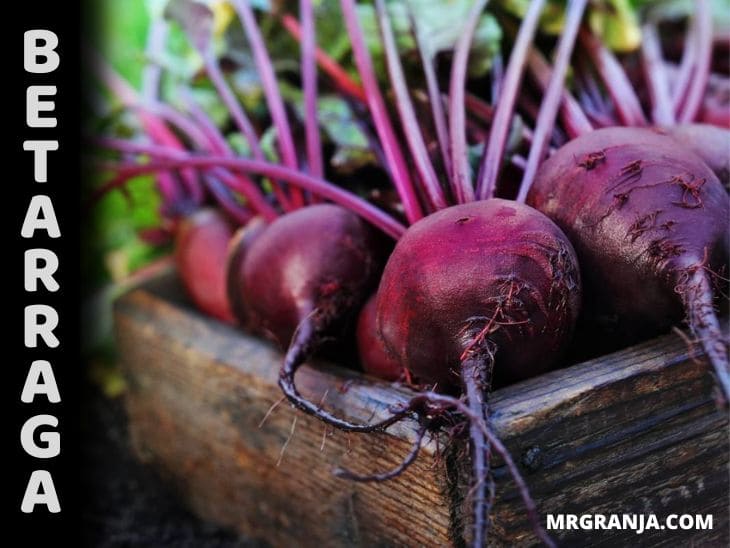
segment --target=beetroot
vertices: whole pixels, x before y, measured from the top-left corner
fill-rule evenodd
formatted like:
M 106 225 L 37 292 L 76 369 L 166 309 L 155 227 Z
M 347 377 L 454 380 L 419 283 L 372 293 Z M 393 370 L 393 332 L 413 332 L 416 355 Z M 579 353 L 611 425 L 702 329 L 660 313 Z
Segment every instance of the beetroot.
M 280 385 L 286 396 L 300 409 L 323 418 L 329 416 L 301 397 L 294 384 L 294 376 L 298 368 L 318 350 L 326 338 L 337 336 L 354 316 L 377 282 L 384 260 L 382 235 L 357 215 L 339 206 L 328 204 L 318 204 L 299 209 L 275 220 L 255 240 L 248 249 L 239 283 L 240 297 L 245 309 L 245 319 L 260 332 L 288 349 L 280 375 Z M 339 426 L 341 421 L 331 416 L 332 423 Z
M 395 381 L 401 378 L 403 374 L 403 369 L 395 358 L 388 353 L 376 328 L 376 295 L 372 295 L 368 300 L 359 315 L 356 332 L 358 351 L 363 369 L 367 373 L 385 380 Z
M 527 201 L 554 220 L 566 233 L 574 245 L 580 259 L 586 287 L 587 316 L 600 324 L 611 326 L 614 338 L 625 344 L 663 332 L 686 316 L 689 327 L 702 343 L 726 396 L 730 393 L 727 349 L 714 311 L 713 282 L 720 283 L 728 265 L 728 219 L 730 208 L 728 197 L 714 173 L 691 151 L 649 130 L 622 128 L 607 128 L 584 135 L 565 145 L 541 167 Z
M 443 391 L 461 387 L 472 415 L 487 420 L 486 397 L 490 389 L 493 370 L 503 378 L 516 379 L 541 373 L 553 364 L 568 342 L 578 313 L 581 293 L 579 272 L 573 248 L 559 228 L 546 217 L 528 206 L 500 198 L 454 206 L 432 214 L 411 226 L 399 241 L 386 266 L 378 292 L 377 307 L 377 326 L 389 351 L 416 380 L 436 385 Z M 483 430 L 472 420 L 470 431 L 475 483 L 472 494 L 475 513 L 473 545 L 481 546 L 484 540 L 490 495 L 489 451 Z
M 176 229 L 175 246 L 175 262 L 179 275 L 188 294 L 198 308 L 204 312 L 227 323 L 234 323 L 234 318 L 226 292 L 226 265 L 228 245 L 235 228 L 222 213 L 211 208 L 202 208 L 180 219 Z
M 378 327 L 388 349 L 417 380 L 446 389 L 460 384 L 460 363 L 466 355 L 497 352 L 498 374 L 512 381 L 543 373 L 558 357 L 570 335 L 579 307 L 580 281 L 573 249 L 560 230 L 548 219 L 529 207 L 503 199 L 491 199 L 447 208 L 412 226 L 398 243 L 385 269 L 378 293 Z
M 230 240 L 227 251 L 227 257 L 225 269 L 226 275 L 226 293 L 233 315 L 241 326 L 254 330 L 256 326 L 250 326 L 246 313 L 246 306 L 242 299 L 242 293 L 239 287 L 239 283 L 243 276 L 243 270 L 247 254 L 253 243 L 264 231 L 267 225 L 263 217 L 257 216 L 237 230 Z
M 661 130 L 671 137 L 681 145 L 699 156 L 712 170 L 726 189 L 730 189 L 730 130 L 707 124 L 686 124 L 669 127 Z

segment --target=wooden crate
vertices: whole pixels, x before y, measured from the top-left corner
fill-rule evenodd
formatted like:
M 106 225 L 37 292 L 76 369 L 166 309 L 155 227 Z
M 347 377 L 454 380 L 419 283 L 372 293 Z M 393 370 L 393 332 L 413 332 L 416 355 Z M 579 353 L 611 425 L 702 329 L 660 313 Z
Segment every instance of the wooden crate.
M 395 424 L 388 433 L 371 436 L 325 431 L 324 425 L 283 403 L 276 382 L 281 354 L 268 344 L 196 313 L 186 302 L 171 272 L 124 295 L 115 306 L 115 323 L 123 368 L 130 387 L 126 397 L 132 439 L 140 458 L 155 465 L 170 481 L 184 501 L 201 516 L 277 546 L 421 546 L 460 545 L 465 493 L 469 480 L 463 443 L 451 443 L 445 452 L 445 438 L 429 440 L 415 464 L 400 478 L 383 484 L 359 484 L 338 479 L 330 473 L 339 464 L 361 472 L 387 469 L 398 462 L 415 436 L 414 423 Z M 542 514 L 655 514 L 661 519 L 671 514 L 713 514 L 713 530 L 635 532 L 628 530 L 551 532 L 562 545 L 673 545 L 690 540 L 698 545 L 728 545 L 729 444 L 727 415 L 716 407 L 713 398 L 714 385 L 705 361 L 674 334 L 497 391 L 492 395 L 494 426 L 521 466 Z M 303 368 L 297 378 L 303 393 L 350 420 L 367 421 L 385 416 L 389 405 L 407 400 L 409 392 L 338 367 L 325 364 Z M 499 487 L 491 539 L 498 545 L 532 545 L 535 541 L 513 484 L 499 462 L 494 473 Z

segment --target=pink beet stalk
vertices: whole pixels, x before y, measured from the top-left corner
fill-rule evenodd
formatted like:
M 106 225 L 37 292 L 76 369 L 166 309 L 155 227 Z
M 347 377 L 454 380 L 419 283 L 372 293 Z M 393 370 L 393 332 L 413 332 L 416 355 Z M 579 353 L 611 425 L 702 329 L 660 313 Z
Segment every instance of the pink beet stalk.
M 681 106 L 678 117 L 679 123 L 689 123 L 695 120 L 700 109 L 709 78 L 712 55 L 712 13 L 707 0 L 698 0 L 695 15 L 697 19 L 697 27 L 698 31 L 696 37 L 697 42 L 696 49 L 695 69 L 687 90 L 686 98 Z
M 563 89 L 562 100 L 560 108 L 560 115 L 562 124 L 570 138 L 574 138 L 582 134 L 592 131 L 593 127 L 577 100 L 567 90 Z M 537 49 L 532 47 L 528 54 L 528 65 L 532 76 L 536 81 L 545 93 L 552 75 L 552 71 L 548 63 Z
M 631 83 L 620 63 L 609 49 L 605 47 L 600 40 L 584 28 L 579 37 L 582 45 L 588 52 L 604 85 L 611 96 L 621 122 L 625 125 L 632 126 L 644 126 L 648 124 L 639 100 Z
M 254 210 L 268 221 L 278 217 L 278 213 L 266 199 L 258 186 L 245 174 L 238 174 L 234 175 L 222 169 L 216 169 L 211 172 L 228 187 L 240 193 L 247 199 Z M 218 128 L 208 116 L 194 101 L 189 92 L 183 89 L 182 94 L 188 108 L 208 137 L 212 151 L 217 154 L 233 157 L 234 155 L 232 150 Z M 275 184 L 274 191 L 278 190 L 277 197 L 281 197 L 281 190 Z
M 387 162 L 387 166 L 402 202 L 407 219 L 412 223 L 423 217 L 423 212 L 416 193 L 400 144 L 390 121 L 385 103 L 379 88 L 370 57 L 357 16 L 354 0 L 341 0 L 341 5 L 347 29 L 351 39 L 355 61 L 365 89 L 368 104 Z
M 317 77 L 315 55 L 316 46 L 314 14 L 311 0 L 300 0 L 300 16 L 302 24 L 301 59 L 301 70 L 304 99 L 306 143 L 309 172 L 316 177 L 322 177 L 324 173 L 320 137 L 317 114 Z
M 669 85 L 661 50 L 661 46 L 655 25 L 647 24 L 642 27 L 642 42 L 641 46 L 642 64 L 645 76 L 644 80 L 648 89 L 652 106 L 652 120 L 655 124 L 669 126 L 676 123 L 672 106 Z
M 298 161 L 291 129 L 270 58 L 253 11 L 248 0 L 234 0 L 233 4 L 240 18 L 253 52 L 256 64 L 262 83 L 266 100 L 272 119 L 277 131 L 277 139 L 283 163 L 291 169 L 298 169 Z M 301 190 L 295 188 L 292 192 L 292 199 L 295 206 L 304 206 L 304 198 Z
M 427 51 L 427 47 L 418 29 L 416 19 L 414 16 L 410 2 L 406 2 L 408 14 L 416 45 L 424 72 L 429 100 L 432 111 L 433 121 L 444 167 L 447 174 L 452 173 L 452 163 L 449 145 L 447 120 L 435 70 L 433 58 Z M 452 192 L 456 195 L 456 190 L 452 185 Z
M 364 90 L 360 84 L 351 78 L 344 68 L 319 47 L 315 47 L 315 59 L 321 70 L 329 76 L 339 91 L 364 104 L 367 103 Z M 302 28 L 298 21 L 292 16 L 288 14 L 284 14 L 281 19 L 282 25 L 298 42 L 302 42 Z
M 118 174 L 114 187 L 122 186 L 118 178 L 134 176 L 145 173 L 154 173 L 161 170 L 180 169 L 187 167 L 205 169 L 225 168 L 232 171 L 241 171 L 281 180 L 332 201 L 361 216 L 390 236 L 396 239 L 405 231 L 405 227 L 390 216 L 361 198 L 322 179 L 277 164 L 242 158 L 234 158 L 216 155 L 196 156 L 162 147 L 143 145 L 122 140 L 105 138 L 95 140 L 101 146 L 121 151 L 149 155 L 156 161 L 145 164 L 115 164 L 106 167 Z M 108 184 L 100 188 L 97 193 L 108 191 Z
M 544 157 L 550 136 L 553 130 L 564 86 L 564 81 L 582 17 L 588 0 L 570 0 L 567 7 L 567 19 L 558 43 L 558 51 L 552 75 L 537 118 L 533 140 L 517 198 L 517 202 L 524 203 L 540 163 Z
M 519 88 L 530 45 L 533 40 L 545 0 L 533 0 L 521 24 L 508 64 L 505 74 L 502 87 L 502 95 L 496 105 L 494 119 L 480 167 L 476 191 L 477 199 L 486 199 L 494 196 L 503 158 L 516 100 L 519 94 Z
M 393 87 L 396 98 L 396 104 L 407 141 L 424 190 L 432 211 L 447 207 L 447 203 L 439 181 L 428 153 L 407 87 L 403 70 L 397 51 L 389 16 L 383 0 L 376 0 L 376 10 L 382 36 L 391 84 Z
M 488 0 L 476 0 L 467 16 L 467 20 L 455 48 L 450 79 L 449 102 L 449 112 L 450 145 L 452 157 L 452 170 L 450 174 L 451 182 L 457 203 L 466 203 L 474 200 L 475 195 L 471 175 L 471 169 L 468 162 L 465 126 L 465 94 L 468 58 L 472 40 L 481 15 L 487 4 Z

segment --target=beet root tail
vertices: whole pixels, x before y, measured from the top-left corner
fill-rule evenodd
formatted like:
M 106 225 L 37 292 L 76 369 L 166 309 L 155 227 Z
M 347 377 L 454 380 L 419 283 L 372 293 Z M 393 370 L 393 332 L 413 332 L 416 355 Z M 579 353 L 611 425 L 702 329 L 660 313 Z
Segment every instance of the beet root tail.
M 379 473 L 364 475 L 357 474 L 349 470 L 342 468 L 337 468 L 333 471 L 334 475 L 342 479 L 358 482 L 383 482 L 400 476 L 416 459 L 420 451 L 423 439 L 428 428 L 425 421 L 419 428 L 417 432 L 416 437 L 408 454 L 397 466 L 388 471 Z
M 473 486 L 470 493 L 473 510 L 473 529 L 472 546 L 481 547 L 486 545 L 486 539 L 490 525 L 489 516 L 494 497 L 494 485 L 490 470 L 491 454 L 490 446 L 482 429 L 478 423 L 470 421 L 469 429 L 471 458 L 473 471 Z M 461 380 L 463 387 L 463 391 L 467 398 L 467 404 L 472 413 L 488 424 L 488 407 L 486 399 L 489 390 L 491 373 L 493 361 L 490 354 L 484 359 L 470 354 L 461 364 Z M 485 361 L 489 363 L 485 368 Z
M 278 384 L 284 394 L 293 405 L 300 410 L 319 419 L 325 423 L 344 431 L 366 433 L 380 431 L 406 417 L 406 412 L 395 414 L 379 422 L 365 425 L 352 423 L 334 416 L 300 394 L 296 387 L 295 380 L 295 375 L 298 369 L 308 360 L 312 357 L 322 339 L 322 334 L 316 325 L 316 321 L 310 315 L 300 323 L 293 337 L 280 371 Z
M 713 304 L 713 293 L 709 276 L 702 267 L 694 267 L 689 273 L 686 282 L 678 287 L 678 291 L 682 296 L 688 316 L 688 323 L 692 332 L 700 342 L 714 370 L 716 379 L 721 389 L 725 407 L 730 403 L 730 363 L 726 341 L 719 323 Z

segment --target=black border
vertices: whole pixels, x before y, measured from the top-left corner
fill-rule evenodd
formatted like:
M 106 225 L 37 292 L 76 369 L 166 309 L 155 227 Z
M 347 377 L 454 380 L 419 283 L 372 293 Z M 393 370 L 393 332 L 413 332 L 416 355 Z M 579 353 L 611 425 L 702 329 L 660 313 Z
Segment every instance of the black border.
M 10 297 L 4 311 L 5 360 L 3 366 L 3 401 L 9 423 L 4 430 L 3 446 L 6 459 L 2 496 L 5 508 L 3 518 L 10 530 L 2 531 L 5 539 L 16 539 L 27 546 L 64 544 L 80 538 L 79 505 L 83 493 L 79 493 L 79 407 L 81 371 L 79 344 L 79 270 L 79 233 L 81 173 L 80 165 L 81 5 L 76 2 L 38 2 L 23 0 L 7 5 L 6 24 L 11 27 L 3 33 L 6 77 L 3 82 L 5 115 L 4 154 L 6 165 L 3 186 L 10 196 L 3 196 L 3 241 L 10 244 L 10 251 L 2 261 L 12 272 L 5 280 L 5 289 Z M 20 429 L 29 417 L 43 412 L 58 417 L 62 451 L 58 457 L 42 460 L 27 455 L 20 444 Z M 51 74 L 26 74 L 23 64 L 23 37 L 26 29 L 51 29 L 59 38 L 60 67 Z M 37 303 L 53 306 L 59 313 L 60 321 L 55 333 L 60 340 L 60 346 L 54 349 L 43 348 L 25 349 L 23 341 L 23 315 L 25 306 Z M 24 252 L 33 247 L 48 247 L 58 255 L 60 266 L 56 276 L 60 289 L 56 294 L 41 290 L 35 293 L 24 292 L 23 267 Z M 51 196 L 62 236 L 54 240 L 37 234 L 33 239 L 22 239 L 20 232 L 30 198 L 37 193 Z M 38 468 L 51 471 L 61 506 L 61 513 L 51 514 L 41 507 L 31 514 L 21 513 L 20 506 L 30 473 Z M 33 359 L 45 359 L 51 362 L 62 399 L 61 403 L 51 404 L 41 397 L 31 404 L 21 403 L 20 396 L 30 364 Z M 58 120 L 57 128 L 29 129 L 25 122 L 26 89 L 30 85 L 55 85 L 57 89 L 55 114 Z M 33 177 L 33 153 L 23 151 L 24 139 L 58 139 L 59 151 L 49 153 L 48 183 L 35 183 Z

